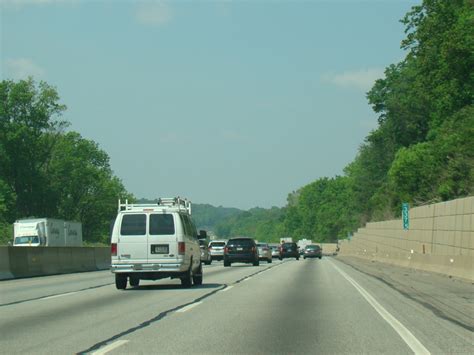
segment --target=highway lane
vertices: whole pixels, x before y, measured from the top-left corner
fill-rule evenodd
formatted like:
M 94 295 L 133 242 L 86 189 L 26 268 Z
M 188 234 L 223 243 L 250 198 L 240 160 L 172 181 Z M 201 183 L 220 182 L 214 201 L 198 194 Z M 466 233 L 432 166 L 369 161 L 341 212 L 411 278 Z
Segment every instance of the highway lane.
M 106 351 L 110 348 L 110 353 L 268 353 L 413 353 L 413 339 L 430 353 L 469 353 L 473 345 L 472 332 L 438 317 L 430 310 L 402 295 L 385 284 L 332 258 L 278 262 L 257 267 L 240 264 L 227 268 L 215 263 L 205 267 L 204 286 L 182 290 L 177 280 L 163 280 L 143 283 L 141 288 L 119 291 L 114 288 L 112 275 L 100 272 L 71 275 L 61 278 L 63 286 L 52 286 L 56 296 L 0 306 L 0 353 L 75 353 L 83 351 Z M 2 281 L 0 287 L 7 286 L 9 297 L 22 292 L 22 286 L 30 286 L 40 279 Z M 412 339 L 403 339 L 395 327 L 369 302 L 370 298 L 412 334 Z M 41 278 L 47 284 L 55 284 L 51 277 Z M 82 279 L 76 290 L 70 285 Z M 91 288 L 83 286 L 93 286 L 102 283 L 106 286 Z M 43 289 L 40 294 L 50 294 L 49 290 Z M 369 294 L 364 296 L 357 287 Z
M 18 303 L 5 302 L 0 308 L 0 353 L 66 353 L 77 352 L 100 341 L 144 322 L 165 312 L 217 291 L 229 283 L 237 282 L 248 275 L 266 269 L 267 265 L 256 268 L 245 265 L 229 269 L 223 268 L 222 263 L 205 266 L 204 286 L 182 289 L 179 280 L 165 280 L 143 282 L 141 288 L 117 291 L 113 283 L 113 275 L 109 272 L 107 277 L 110 285 L 96 288 L 83 288 L 88 285 L 95 285 L 96 281 L 85 282 L 84 278 L 90 278 L 96 273 L 68 274 L 73 281 L 79 278 L 83 281 L 76 291 L 71 291 L 71 282 L 62 281 L 63 286 L 54 286 L 54 292 L 42 292 L 46 295 L 51 294 L 55 295 Z M 41 280 L 49 283 L 50 276 L 37 279 L 28 279 L 19 287 L 17 280 L 1 282 L 0 287 L 10 289 L 9 294 L 24 293 L 24 288 Z M 66 293 L 58 293 L 57 287 L 62 287 Z

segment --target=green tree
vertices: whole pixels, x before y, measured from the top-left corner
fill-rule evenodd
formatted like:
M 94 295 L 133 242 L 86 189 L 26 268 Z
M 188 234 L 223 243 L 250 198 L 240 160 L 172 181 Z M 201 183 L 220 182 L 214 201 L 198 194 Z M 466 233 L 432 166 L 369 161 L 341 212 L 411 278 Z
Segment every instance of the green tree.
M 45 172 L 45 166 L 50 159 L 51 153 L 61 132 L 68 124 L 60 118 L 66 107 L 59 103 L 59 97 L 55 89 L 43 81 L 36 85 L 32 78 L 15 82 L 8 80 L 0 82 L 0 177 L 7 186 L 5 194 L 9 196 L 14 196 L 15 207 L 8 216 L 10 220 L 20 216 L 39 215 L 49 204 L 48 178 Z
M 117 199 L 122 198 L 129 198 L 131 201 L 134 197 L 127 193 L 121 181 L 113 175 L 107 153 L 99 148 L 98 144 L 93 141 L 85 139 L 75 132 L 70 132 L 61 136 L 56 145 L 48 169 L 52 193 L 56 197 L 54 214 L 63 219 L 82 221 L 84 239 L 91 242 L 105 242 L 109 231 L 110 221 L 115 217 L 117 209 Z

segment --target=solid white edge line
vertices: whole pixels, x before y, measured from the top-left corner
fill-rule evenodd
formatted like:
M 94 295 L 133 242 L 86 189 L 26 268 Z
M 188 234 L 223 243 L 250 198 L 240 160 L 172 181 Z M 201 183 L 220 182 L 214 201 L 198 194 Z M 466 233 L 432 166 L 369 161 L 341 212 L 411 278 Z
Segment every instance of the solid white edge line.
M 235 286 L 229 285 L 231 286 L 228 286 L 219 292 L 226 292 L 233 288 Z
M 92 355 L 102 355 L 107 353 L 129 342 L 129 340 L 118 340 L 114 342 L 103 347 L 92 353 Z
M 185 312 L 203 303 L 201 300 L 200 302 L 196 302 L 186 306 L 176 311 L 176 312 L 181 313 Z
M 62 294 L 55 295 L 51 296 L 46 296 L 48 297 L 41 298 L 41 300 L 45 300 L 57 298 L 70 295 L 78 293 L 80 291 L 73 291 L 75 292 L 70 292 Z
M 382 317 L 400 336 L 404 341 L 411 349 L 415 354 L 431 354 L 418 339 L 399 321 L 393 316 L 380 304 L 361 286 L 353 279 L 338 267 L 330 260 L 331 265 L 348 281 L 354 286 L 357 290 L 367 301 Z

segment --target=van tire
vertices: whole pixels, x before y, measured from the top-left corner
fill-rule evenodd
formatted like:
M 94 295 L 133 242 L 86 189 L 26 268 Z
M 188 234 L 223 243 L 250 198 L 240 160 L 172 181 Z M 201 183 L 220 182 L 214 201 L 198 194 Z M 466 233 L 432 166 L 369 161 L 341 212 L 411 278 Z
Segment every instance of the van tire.
M 202 268 L 202 264 L 200 263 L 199 267 L 196 274 L 194 274 L 192 278 L 193 278 L 193 284 L 196 285 L 202 285 L 203 281 L 203 275 Z
M 140 279 L 139 278 L 134 276 L 130 276 L 129 279 L 130 286 L 134 287 L 138 287 L 140 282 Z
M 115 280 L 116 288 L 119 289 L 123 290 L 126 289 L 127 283 L 127 279 L 126 275 L 119 274 L 115 274 Z
M 187 288 L 188 288 L 192 286 L 193 277 L 192 268 L 192 262 L 191 260 L 191 264 L 188 271 L 187 271 L 185 276 L 181 277 L 181 283 L 182 287 Z

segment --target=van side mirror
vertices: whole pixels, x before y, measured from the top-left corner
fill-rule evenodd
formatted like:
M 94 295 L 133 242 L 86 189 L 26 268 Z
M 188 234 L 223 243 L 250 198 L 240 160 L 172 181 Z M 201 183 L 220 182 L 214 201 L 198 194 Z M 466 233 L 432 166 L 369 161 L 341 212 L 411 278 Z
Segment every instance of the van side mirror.
M 207 239 L 207 232 L 204 230 L 200 230 L 199 233 L 198 239 Z

